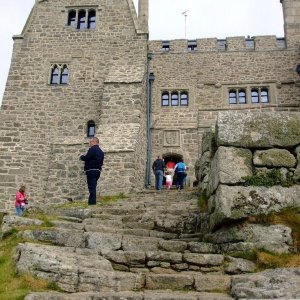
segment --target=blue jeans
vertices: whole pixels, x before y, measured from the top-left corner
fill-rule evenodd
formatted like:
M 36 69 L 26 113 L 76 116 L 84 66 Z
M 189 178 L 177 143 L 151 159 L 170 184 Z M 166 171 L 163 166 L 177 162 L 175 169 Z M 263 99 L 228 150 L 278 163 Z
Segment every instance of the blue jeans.
M 155 173 L 155 186 L 156 190 L 160 190 L 162 189 L 163 177 L 163 171 L 161 170 L 156 170 Z
M 182 189 L 181 190 L 183 189 L 183 185 L 185 176 L 184 172 L 177 172 L 177 184 L 178 188 Z
M 22 216 L 25 210 L 25 206 L 16 206 L 16 215 L 18 216 Z
M 87 181 L 88 188 L 89 192 L 89 196 L 88 203 L 90 205 L 95 205 L 96 203 L 96 192 L 97 182 L 100 177 L 100 171 L 98 170 L 88 170 L 90 171 L 86 171 Z

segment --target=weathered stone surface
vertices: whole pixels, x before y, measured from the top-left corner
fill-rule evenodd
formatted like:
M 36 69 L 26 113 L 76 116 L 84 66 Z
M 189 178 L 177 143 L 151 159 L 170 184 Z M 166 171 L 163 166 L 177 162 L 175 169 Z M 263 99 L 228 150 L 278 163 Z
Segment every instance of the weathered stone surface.
M 124 264 L 130 266 L 134 267 L 135 266 L 145 266 L 146 258 L 146 256 L 144 252 L 132 251 L 113 251 L 109 250 L 105 249 L 107 250 L 102 250 L 101 253 L 105 258 L 116 263 Z
M 218 251 L 218 247 L 215 245 L 211 243 L 199 242 L 189 242 L 189 250 L 194 253 L 217 253 Z
M 39 226 L 42 225 L 43 222 L 42 221 L 37 219 L 33 219 L 15 216 L 7 215 L 6 214 L 3 218 L 1 226 L 1 230 L 3 234 L 4 233 L 8 231 L 13 227 L 22 226 L 30 226 L 35 225 Z
M 300 193 L 300 185 L 297 185 L 287 188 L 279 186 L 275 186 L 267 188 L 265 187 L 249 187 L 233 186 L 219 185 L 215 197 L 210 197 L 210 209 L 212 213 L 210 217 L 210 227 L 214 228 L 226 221 L 231 220 L 238 220 L 253 215 L 267 214 L 273 211 L 279 211 L 284 208 L 291 206 L 300 206 L 300 199 L 298 196 Z
M 243 149 L 231 147 L 222 147 L 222 146 L 218 148 L 212 161 L 209 175 L 209 179 L 208 190 L 207 195 L 211 195 L 217 188 L 219 184 L 226 184 L 230 185 L 245 182 L 244 177 L 252 175 L 252 152 L 248 149 Z
M 194 280 L 193 276 L 189 275 L 166 274 L 157 274 L 153 275 L 149 274 L 146 274 L 146 288 L 149 289 L 165 289 L 180 290 L 186 288 L 188 288 L 192 286 L 194 282 Z
M 289 227 L 282 225 L 273 225 L 267 226 L 256 224 L 249 224 L 242 227 L 235 226 L 230 228 L 221 229 L 214 233 L 206 235 L 205 239 L 211 242 L 218 244 L 227 244 L 228 246 L 227 251 L 230 247 L 229 243 L 238 243 L 242 242 L 247 243 L 251 243 L 250 246 L 257 248 L 263 248 L 269 251 L 279 253 L 289 253 L 292 249 L 292 241 L 291 230 Z
M 158 245 L 159 239 L 155 238 L 151 238 L 141 237 L 138 238 L 133 236 L 124 236 L 122 242 L 122 247 L 124 251 L 158 251 Z
M 207 254 L 189 253 L 184 253 L 183 257 L 183 261 L 187 262 L 187 263 L 196 265 L 201 266 L 218 266 L 222 264 L 224 260 L 224 256 L 223 255 L 213 254 Z
M 253 274 L 249 275 L 247 274 L 234 276 L 232 282 L 231 294 L 236 298 L 241 299 L 299 299 L 300 295 L 300 269 L 298 268 L 290 269 L 284 269 L 266 270 L 260 273 Z
M 294 167 L 296 164 L 296 159 L 288 150 L 282 149 L 276 149 L 272 148 L 274 149 L 262 150 L 258 150 L 254 152 L 253 161 L 254 165 L 256 166 L 277 167 Z
M 255 263 L 252 262 L 248 260 L 240 258 L 237 258 L 228 256 L 224 259 L 227 263 L 225 267 L 225 269 L 226 273 L 231 274 L 251 273 L 255 271 L 256 266 Z
M 122 240 L 122 235 L 116 234 L 113 235 L 109 233 L 108 233 L 89 232 L 84 234 L 86 241 L 86 247 L 92 249 L 96 249 L 101 250 L 103 249 L 118 250 L 121 248 Z
M 231 277 L 227 275 L 212 274 L 206 275 L 197 274 L 196 276 L 195 274 L 195 286 L 197 291 L 204 292 L 209 292 L 207 291 L 216 292 L 225 292 L 229 290 L 231 285 Z
M 160 240 L 158 244 L 159 245 L 159 249 L 166 251 L 172 252 L 170 251 L 178 252 L 182 252 L 187 249 L 187 243 L 182 241 L 172 241 Z
M 253 113 L 235 112 L 219 112 L 216 128 L 216 137 L 218 145 L 229 146 L 233 146 L 247 148 L 258 148 L 289 147 L 293 147 L 300 144 L 300 117 L 298 113 L 272 112 L 257 112 Z
M 181 263 L 182 261 L 182 253 L 170 252 L 158 251 L 160 252 L 146 252 L 146 256 L 148 260 L 155 261 L 175 263 Z

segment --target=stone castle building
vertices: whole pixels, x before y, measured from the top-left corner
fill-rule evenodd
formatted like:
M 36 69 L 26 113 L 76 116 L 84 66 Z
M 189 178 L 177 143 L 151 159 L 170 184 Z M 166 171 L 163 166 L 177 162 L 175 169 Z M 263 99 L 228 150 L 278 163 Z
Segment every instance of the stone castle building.
M 112 194 L 142 189 L 151 182 L 151 164 L 157 155 L 163 155 L 165 161 L 184 159 L 190 167 L 189 179 L 194 180 L 193 167 L 200 153 L 202 134 L 214 126 L 218 112 L 231 110 L 240 111 L 300 111 L 300 84 L 298 71 L 300 38 L 300 0 L 281 0 L 283 10 L 285 37 L 259 36 L 251 38 L 235 37 L 219 40 L 214 38 L 190 40 L 148 41 L 148 0 L 139 0 L 138 15 L 131 0 L 37 0 L 34 6 L 21 35 L 14 36 L 14 50 L 0 114 L 0 210 L 12 209 L 14 195 L 20 183 L 26 183 L 32 201 L 49 201 L 58 202 L 67 198 L 83 198 L 86 193 L 85 179 L 82 162 L 78 159 L 80 154 L 86 151 L 88 138 L 96 134 L 106 155 L 100 186 L 101 193 Z

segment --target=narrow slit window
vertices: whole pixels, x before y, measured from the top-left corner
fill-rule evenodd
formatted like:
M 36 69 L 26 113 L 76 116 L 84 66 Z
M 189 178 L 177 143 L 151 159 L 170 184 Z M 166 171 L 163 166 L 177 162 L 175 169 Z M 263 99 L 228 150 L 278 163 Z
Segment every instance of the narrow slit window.
M 169 106 L 169 93 L 167 92 L 163 92 L 162 94 L 161 105 L 164 106 Z
M 78 21 L 77 28 L 80 29 L 85 29 L 86 27 L 86 11 L 80 10 L 78 16 Z
M 63 84 L 68 84 L 69 79 L 69 75 L 67 66 L 65 65 L 64 64 L 61 74 L 61 78 L 60 83 Z
M 173 92 L 171 95 L 171 106 L 177 106 L 179 105 L 179 101 L 178 94 L 177 92 Z
M 75 10 L 71 10 L 70 12 L 69 10 L 68 19 L 68 26 L 75 26 L 76 24 L 76 12 Z
M 96 126 L 94 121 L 90 120 L 89 122 L 88 120 L 87 127 L 87 137 L 93 137 L 95 136 L 95 132 Z
M 95 10 L 90 10 L 88 14 L 88 29 L 95 29 L 96 25 L 96 14 Z
M 180 97 L 180 105 L 183 106 L 188 106 L 188 93 L 186 92 L 181 92 Z
M 50 83 L 53 84 L 58 84 L 59 82 L 59 70 L 57 66 L 58 65 L 54 65 L 51 71 L 51 78 Z
M 229 104 L 237 104 L 237 94 L 235 90 L 231 90 L 230 92 L 229 90 Z
M 162 50 L 165 52 L 169 52 L 170 50 L 170 46 L 169 41 L 162 41 Z

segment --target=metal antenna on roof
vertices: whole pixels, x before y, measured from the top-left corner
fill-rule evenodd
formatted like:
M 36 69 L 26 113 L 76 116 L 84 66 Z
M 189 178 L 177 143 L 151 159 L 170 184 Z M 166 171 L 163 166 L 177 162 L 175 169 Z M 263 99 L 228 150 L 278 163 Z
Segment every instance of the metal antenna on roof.
M 185 19 L 185 39 L 187 35 L 187 28 L 186 21 L 188 14 L 187 16 L 187 12 L 189 12 L 189 10 L 187 10 L 183 12 L 182 15 L 184 15 Z

